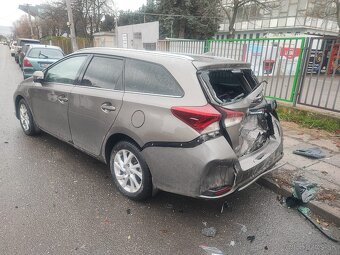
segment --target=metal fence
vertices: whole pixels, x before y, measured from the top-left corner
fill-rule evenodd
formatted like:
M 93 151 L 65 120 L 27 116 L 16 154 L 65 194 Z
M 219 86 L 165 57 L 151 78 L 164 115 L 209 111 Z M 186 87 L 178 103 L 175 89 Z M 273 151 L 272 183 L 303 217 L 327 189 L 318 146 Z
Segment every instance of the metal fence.
M 306 42 L 306 50 L 304 56 L 302 75 L 297 103 L 320 108 L 340 112 L 340 96 L 339 92 L 340 88 L 340 38 L 332 37 L 316 37 L 314 38 L 309 38 Z
M 299 77 L 302 54 L 305 43 L 305 38 L 257 38 L 255 39 L 242 39 L 220 40 L 195 41 L 191 40 L 165 40 L 159 41 L 157 49 L 161 51 L 167 51 L 176 53 L 195 54 L 206 54 L 238 60 L 250 63 L 254 72 L 260 80 L 265 79 L 268 83 L 265 88 L 265 96 L 289 102 L 293 102 Z

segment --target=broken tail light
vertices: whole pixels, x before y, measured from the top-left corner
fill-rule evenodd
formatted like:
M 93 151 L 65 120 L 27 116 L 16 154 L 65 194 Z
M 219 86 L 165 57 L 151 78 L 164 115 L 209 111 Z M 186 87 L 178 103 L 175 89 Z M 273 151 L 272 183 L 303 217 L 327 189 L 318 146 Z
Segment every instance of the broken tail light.
M 186 107 L 188 106 L 180 107 L 172 107 L 171 110 L 174 116 L 181 120 L 194 129 L 199 133 L 201 133 L 205 130 L 209 132 L 219 130 L 219 125 L 218 123 L 222 116 L 216 109 L 209 104 L 208 104 L 204 106 Z
M 244 113 L 242 112 L 231 110 L 220 107 L 219 109 L 221 109 L 225 115 L 225 119 L 224 124 L 225 122 L 225 127 L 230 127 L 238 124 L 241 123 L 244 117 Z

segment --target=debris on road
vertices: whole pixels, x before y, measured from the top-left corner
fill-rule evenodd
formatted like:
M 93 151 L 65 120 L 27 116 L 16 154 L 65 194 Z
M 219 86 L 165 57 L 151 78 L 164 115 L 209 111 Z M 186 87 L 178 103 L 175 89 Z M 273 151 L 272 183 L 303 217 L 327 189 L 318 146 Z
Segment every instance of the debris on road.
M 226 208 L 230 208 L 230 207 L 227 201 L 226 201 L 222 204 L 221 211 L 221 215 L 223 212 L 225 207 Z
M 131 209 L 129 207 L 126 211 L 126 212 L 129 216 L 131 213 Z
M 311 158 L 317 159 L 324 158 L 326 156 L 323 151 L 320 148 L 316 147 L 312 147 L 314 148 L 302 149 L 298 149 L 292 152 L 295 154 Z
M 331 233 L 327 232 L 329 230 L 319 225 L 320 222 L 317 218 L 316 223 L 311 216 L 311 212 L 309 208 L 303 206 L 299 206 L 298 209 L 299 212 L 309 221 L 323 234 L 330 240 L 334 242 L 340 243 L 340 240 L 338 240 L 331 235 Z
M 167 203 L 166 206 L 167 209 L 173 209 L 173 204 L 169 203 Z
M 214 247 L 210 247 L 205 245 L 200 245 L 199 247 L 203 249 L 208 255 L 224 255 L 224 253 L 220 250 Z
M 295 197 L 301 200 L 303 203 L 307 203 L 315 197 L 317 191 L 316 184 L 303 179 L 295 181 L 294 180 L 294 185 Z
M 268 250 L 268 247 L 266 246 L 263 248 L 266 250 Z
M 238 223 L 237 224 L 241 226 L 241 230 L 240 234 L 241 232 L 246 233 L 247 231 L 247 227 L 245 225 Z
M 204 236 L 211 237 L 215 237 L 217 232 L 217 230 L 213 227 L 208 227 L 210 228 L 206 228 L 202 229 L 202 233 Z
M 6 144 L 8 144 L 8 141 L 3 142 Z
M 235 241 L 231 241 L 229 245 L 230 246 L 235 246 Z
M 206 221 L 202 221 L 202 224 L 205 226 L 207 226 L 207 222 Z
M 255 236 L 253 235 L 249 236 L 247 236 L 247 240 L 250 241 L 251 244 L 255 239 Z

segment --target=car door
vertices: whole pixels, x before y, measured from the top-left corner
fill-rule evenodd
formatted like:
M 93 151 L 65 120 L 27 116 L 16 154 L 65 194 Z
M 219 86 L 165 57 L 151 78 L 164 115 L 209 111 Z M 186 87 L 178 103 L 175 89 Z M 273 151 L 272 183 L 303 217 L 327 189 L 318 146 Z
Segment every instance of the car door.
M 123 59 L 100 55 L 94 55 L 87 67 L 79 84 L 72 89 L 69 100 L 69 122 L 74 145 L 96 156 L 100 155 L 101 147 L 104 139 L 108 131 L 113 124 L 122 105 L 123 91 L 123 69 L 124 63 Z
M 35 86 L 32 86 L 29 91 L 32 110 L 35 120 L 39 127 L 44 130 L 66 141 L 71 141 L 71 135 L 68 120 L 68 106 L 69 94 L 80 72 L 81 68 L 88 56 L 86 55 L 75 55 L 61 61 L 52 66 L 46 70 L 44 80 L 40 83 L 35 83 Z

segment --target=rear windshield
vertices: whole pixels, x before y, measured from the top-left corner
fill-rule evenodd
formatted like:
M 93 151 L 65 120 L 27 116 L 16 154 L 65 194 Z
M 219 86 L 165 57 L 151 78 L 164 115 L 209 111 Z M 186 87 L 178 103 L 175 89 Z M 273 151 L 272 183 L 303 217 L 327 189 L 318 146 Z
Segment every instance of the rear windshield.
M 225 69 L 218 69 L 216 70 L 211 70 L 203 71 L 199 74 L 203 80 L 212 94 L 219 103 L 231 103 L 239 100 L 244 98 L 256 88 L 258 84 L 258 80 L 257 79 L 250 69 L 235 70 Z
M 59 50 L 57 49 L 39 48 L 32 48 L 30 52 L 29 53 L 28 57 L 34 58 L 47 59 L 59 59 L 63 57 L 63 53 Z
M 26 44 L 40 44 L 40 42 L 38 41 L 25 40 L 21 40 L 20 42 L 20 46 L 24 46 Z

